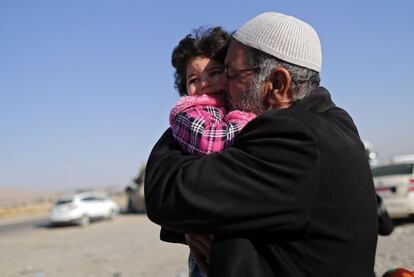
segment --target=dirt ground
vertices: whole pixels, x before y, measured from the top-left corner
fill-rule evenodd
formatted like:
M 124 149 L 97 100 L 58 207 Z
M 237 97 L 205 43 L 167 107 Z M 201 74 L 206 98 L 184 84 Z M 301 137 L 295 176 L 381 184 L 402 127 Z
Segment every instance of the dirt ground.
M 376 258 L 376 266 L 375 266 L 378 277 L 388 270 L 399 267 L 403 267 L 414 271 L 414 219 L 409 219 L 405 220 L 398 220 L 395 228 L 392 234 L 388 236 L 380 236 L 378 240 Z
M 77 227 L 50 228 L 45 223 L 35 225 L 30 228 L 13 232 L 8 232 L 0 234 L 0 277 L 138 277 L 181 277 L 188 276 L 187 261 L 188 249 L 184 246 L 165 243 L 159 240 L 159 227 L 148 220 L 145 215 L 121 215 L 113 221 L 107 221 L 97 222 L 83 228 Z M 414 222 L 409 221 L 397 226 L 395 230 L 389 237 L 379 237 L 375 269 L 379 277 L 387 270 L 396 267 L 405 267 L 414 270 Z M 0 221 L 0 226 L 5 223 Z
M 126 277 L 133 276 L 152 277 L 156 276 L 181 277 L 188 275 L 186 262 L 188 251 L 185 246 L 163 243 L 158 238 L 159 227 L 149 221 L 145 215 L 121 215 L 112 222 L 110 221 L 97 222 L 83 228 L 79 227 L 69 227 L 51 228 L 45 225 L 37 226 L 29 230 L 13 233 L 8 233 L 0 235 L 0 276 L 5 277 Z

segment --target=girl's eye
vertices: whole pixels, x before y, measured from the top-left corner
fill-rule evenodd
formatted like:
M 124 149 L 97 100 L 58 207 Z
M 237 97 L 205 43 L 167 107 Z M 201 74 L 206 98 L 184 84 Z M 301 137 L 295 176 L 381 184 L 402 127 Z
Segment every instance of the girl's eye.
M 193 78 L 188 80 L 188 84 L 192 84 L 197 82 L 198 80 L 198 78 Z

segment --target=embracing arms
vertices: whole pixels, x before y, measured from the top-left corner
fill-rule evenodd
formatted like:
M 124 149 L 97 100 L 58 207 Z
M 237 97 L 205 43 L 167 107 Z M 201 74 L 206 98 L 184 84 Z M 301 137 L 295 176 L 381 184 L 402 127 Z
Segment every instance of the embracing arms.
M 296 230 L 302 228 L 306 222 L 317 186 L 318 170 L 318 152 L 316 143 L 310 131 L 302 124 L 296 120 L 285 116 L 263 116 L 252 121 L 238 136 L 234 145 L 220 152 L 198 158 L 183 154 L 180 147 L 174 140 L 171 130 L 167 130 L 155 146 L 147 163 L 145 186 L 147 212 L 150 219 L 166 228 L 184 233 L 198 233 L 225 234 L 237 232 L 263 232 Z

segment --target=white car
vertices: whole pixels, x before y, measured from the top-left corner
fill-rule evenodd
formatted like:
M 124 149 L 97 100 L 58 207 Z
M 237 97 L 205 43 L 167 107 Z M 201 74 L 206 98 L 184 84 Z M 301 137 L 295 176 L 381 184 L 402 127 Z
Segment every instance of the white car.
M 400 218 L 414 215 L 414 159 L 408 159 L 408 156 L 393 158 L 393 161 L 385 165 L 373 167 L 372 172 L 375 188 L 378 195 L 382 197 L 385 206 L 389 214 L 393 218 Z
M 86 193 L 81 193 L 72 195 L 60 196 L 55 203 L 50 215 L 50 223 L 53 225 L 66 224 L 70 224 L 70 223 L 84 226 L 89 224 L 91 220 L 104 219 L 113 219 L 119 212 L 119 206 L 113 201 L 103 194 L 94 192 L 90 192 Z

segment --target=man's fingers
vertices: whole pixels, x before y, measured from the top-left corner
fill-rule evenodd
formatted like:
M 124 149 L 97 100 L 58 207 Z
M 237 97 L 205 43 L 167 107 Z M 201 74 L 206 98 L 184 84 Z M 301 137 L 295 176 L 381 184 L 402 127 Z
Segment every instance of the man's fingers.
M 201 245 L 193 244 L 191 248 L 192 248 L 194 252 L 195 251 L 199 252 L 202 255 L 206 257 L 209 257 L 210 251 L 208 249 Z
M 200 235 L 194 235 L 186 234 L 186 238 L 187 244 L 192 246 L 198 249 L 203 252 L 206 256 L 208 256 L 211 250 L 212 240 L 208 236 Z
M 201 271 L 205 273 L 207 277 L 208 267 L 206 260 L 210 255 L 211 250 L 212 240 L 208 235 L 195 235 L 185 234 L 185 238 L 195 261 L 199 267 Z
M 209 253 L 211 250 L 212 245 L 212 241 L 210 237 L 206 235 L 190 235 L 195 243 L 197 245 L 201 248 L 205 249 Z
M 194 235 L 186 234 L 186 240 L 188 245 L 192 248 L 194 248 L 200 252 L 206 257 L 209 257 L 211 250 L 212 241 L 210 237 L 206 235 Z
M 208 269 L 206 261 L 205 256 L 195 253 L 191 251 L 191 252 L 196 263 L 200 269 L 200 270 L 206 274 L 208 273 Z

